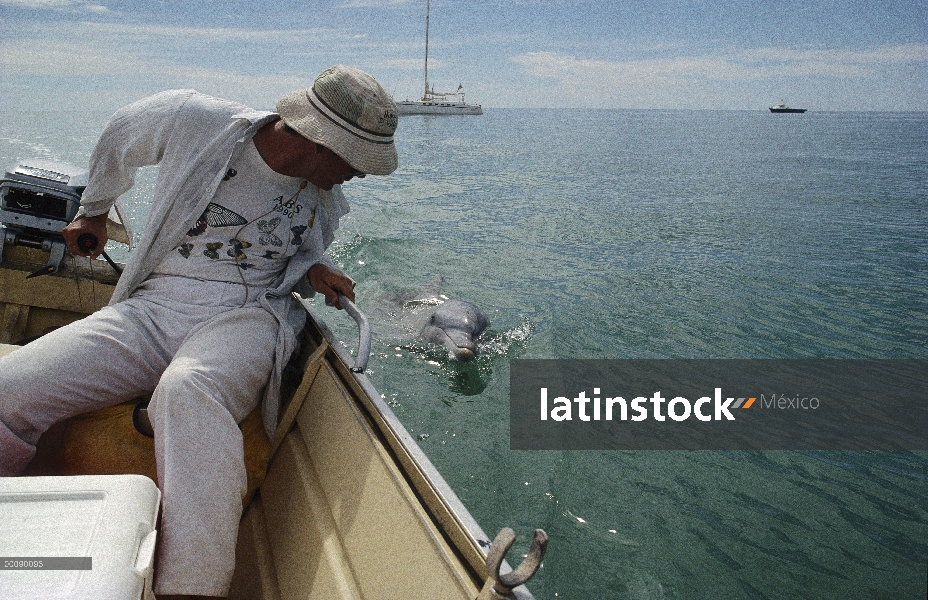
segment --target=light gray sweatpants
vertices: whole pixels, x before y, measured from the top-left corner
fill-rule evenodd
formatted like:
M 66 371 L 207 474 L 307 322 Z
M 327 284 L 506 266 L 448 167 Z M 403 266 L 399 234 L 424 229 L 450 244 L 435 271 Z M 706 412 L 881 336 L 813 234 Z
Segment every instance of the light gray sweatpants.
M 196 281 L 179 277 L 160 277 L 148 280 L 131 298 L 48 334 L 0 359 L 0 475 L 18 475 L 33 457 L 38 437 L 54 423 L 78 414 L 109 406 L 155 391 L 148 409 L 154 431 L 158 478 L 163 497 L 155 591 L 159 594 L 227 595 L 234 567 L 234 552 L 246 483 L 241 432 L 237 425 L 257 406 L 272 369 L 278 323 L 256 300 L 258 290 L 248 291 L 243 285 Z

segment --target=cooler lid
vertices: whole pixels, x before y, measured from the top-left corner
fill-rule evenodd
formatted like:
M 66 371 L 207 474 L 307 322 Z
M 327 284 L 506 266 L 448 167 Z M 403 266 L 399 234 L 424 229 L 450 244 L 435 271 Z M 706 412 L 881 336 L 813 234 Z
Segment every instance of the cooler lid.
M 110 476 L 36 477 L 0 477 L 0 599 L 66 599 L 137 600 L 150 583 L 154 552 L 155 528 L 161 494 L 152 480 L 141 475 L 116 475 Z

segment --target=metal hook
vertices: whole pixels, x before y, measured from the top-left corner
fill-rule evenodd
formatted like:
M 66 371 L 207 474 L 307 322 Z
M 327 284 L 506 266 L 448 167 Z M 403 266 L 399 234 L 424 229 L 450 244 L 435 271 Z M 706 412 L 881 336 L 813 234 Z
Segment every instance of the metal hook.
M 488 576 L 497 582 L 493 586 L 493 591 L 503 597 L 509 596 L 514 588 L 524 584 L 533 576 L 541 565 L 546 549 L 549 538 L 545 531 L 541 529 L 536 529 L 528 554 L 521 564 L 514 570 L 504 575 L 500 575 L 500 567 L 506 554 L 514 543 L 516 536 L 513 530 L 507 527 L 502 529 L 494 540 L 490 548 L 487 559 Z

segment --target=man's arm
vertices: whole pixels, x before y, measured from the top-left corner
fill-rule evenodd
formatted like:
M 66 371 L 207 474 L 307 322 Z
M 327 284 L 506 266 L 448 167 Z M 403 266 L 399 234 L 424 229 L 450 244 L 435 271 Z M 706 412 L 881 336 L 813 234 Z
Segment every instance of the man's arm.
M 341 271 L 334 267 L 324 253 L 333 241 L 340 218 L 350 210 L 338 185 L 330 191 L 320 191 L 320 203 L 315 212 L 315 226 L 301 247 L 300 252 L 306 252 L 310 256 L 315 257 L 315 262 L 301 281 L 296 284 L 294 290 L 307 297 L 312 297 L 309 288 L 325 296 L 327 304 L 343 310 L 336 293 L 341 293 L 354 303 L 354 290 L 355 282 Z
M 82 196 L 80 217 L 106 215 L 116 199 L 133 186 L 138 168 L 159 163 L 176 124 L 179 110 L 194 92 L 173 90 L 149 96 L 122 108 L 113 115 L 98 141 L 90 158 L 88 185 Z
M 107 216 L 116 199 L 132 187 L 138 168 L 159 163 L 166 145 L 176 123 L 178 110 L 191 95 L 192 91 L 169 91 L 153 95 L 123 107 L 114 114 L 98 140 L 90 159 L 89 178 L 88 186 L 82 194 L 81 207 L 75 219 L 61 231 L 69 251 L 74 255 L 95 257 L 102 253 L 108 240 L 107 225 Z M 79 247 L 77 241 L 83 234 L 92 234 L 97 240 L 97 246 L 89 253 Z

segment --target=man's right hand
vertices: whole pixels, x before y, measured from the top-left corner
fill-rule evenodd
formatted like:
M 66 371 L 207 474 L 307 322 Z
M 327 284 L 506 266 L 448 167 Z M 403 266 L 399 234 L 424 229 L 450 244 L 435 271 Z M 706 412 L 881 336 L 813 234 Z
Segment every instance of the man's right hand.
M 90 256 L 94 259 L 101 254 L 108 239 L 107 230 L 107 213 L 92 217 L 83 217 L 76 220 L 67 225 L 62 231 L 63 236 L 68 249 L 73 255 L 80 256 Z M 77 241 L 80 236 L 86 234 L 90 234 L 97 238 L 97 244 L 93 251 L 89 253 L 79 247 Z
M 355 298 L 353 281 L 340 271 L 329 267 L 323 263 L 316 263 L 309 269 L 309 281 L 315 292 L 323 294 L 326 298 L 326 303 L 340 310 L 343 309 L 338 297 L 339 292 L 354 303 Z

